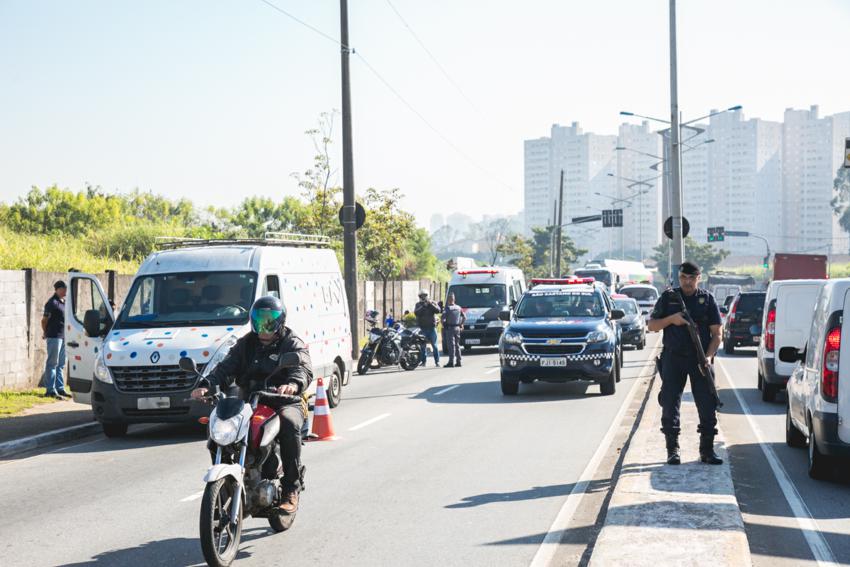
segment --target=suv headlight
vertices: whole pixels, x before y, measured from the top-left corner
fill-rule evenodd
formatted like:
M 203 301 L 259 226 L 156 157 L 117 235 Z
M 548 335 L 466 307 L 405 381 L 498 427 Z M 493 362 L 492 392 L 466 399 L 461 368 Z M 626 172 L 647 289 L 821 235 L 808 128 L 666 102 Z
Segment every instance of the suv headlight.
M 497 320 L 492 321 L 488 322 L 487 327 L 488 328 L 502 328 L 507 326 L 508 322 L 497 319 Z
M 241 423 L 242 415 L 237 415 L 229 419 L 219 419 L 214 412 L 209 425 L 210 436 L 213 441 L 219 445 L 224 446 L 231 445 L 236 441 Z
M 207 364 L 202 374 L 206 378 L 227 355 L 231 347 L 236 344 L 237 340 L 235 336 L 231 335 L 228 339 L 227 338 L 215 353 Z
M 596 343 L 608 341 L 610 339 L 610 335 L 608 331 L 603 330 L 599 331 L 595 331 L 590 333 L 587 338 L 587 343 Z
M 522 343 L 522 334 L 513 331 L 507 330 L 502 334 L 502 339 L 505 343 L 509 344 L 518 345 Z
M 106 365 L 104 360 L 102 354 L 96 357 L 94 369 L 94 374 L 97 379 L 104 383 L 111 384 L 113 383 L 113 379 L 111 373 L 109 369 Z

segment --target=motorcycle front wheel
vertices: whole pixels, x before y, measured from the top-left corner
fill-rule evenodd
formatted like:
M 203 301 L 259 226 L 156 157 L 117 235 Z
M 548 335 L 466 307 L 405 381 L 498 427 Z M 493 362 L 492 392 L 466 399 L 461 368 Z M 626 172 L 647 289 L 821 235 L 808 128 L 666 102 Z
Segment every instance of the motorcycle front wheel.
M 207 484 L 202 499 L 200 517 L 200 537 L 203 554 L 206 561 L 211 567 L 228 567 L 235 559 L 241 537 L 242 525 L 242 511 L 240 506 L 239 517 L 231 522 L 231 510 L 236 491 L 240 490 L 239 485 L 233 477 L 228 476 Z
M 371 356 L 369 352 L 362 352 L 358 361 L 357 370 L 358 374 L 363 375 L 367 373 L 371 365 Z
M 420 359 L 420 352 L 418 348 L 413 348 L 402 354 L 400 361 L 400 365 L 404 370 L 409 371 L 413 370 L 419 365 Z

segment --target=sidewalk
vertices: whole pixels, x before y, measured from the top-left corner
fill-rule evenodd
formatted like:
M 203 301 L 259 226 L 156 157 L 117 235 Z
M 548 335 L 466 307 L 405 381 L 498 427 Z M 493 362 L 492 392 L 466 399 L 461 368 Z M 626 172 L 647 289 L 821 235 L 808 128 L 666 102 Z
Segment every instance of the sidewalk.
M 15 416 L 0 419 L 0 459 L 22 452 L 100 432 L 100 425 L 94 421 L 90 405 L 76 403 L 69 400 L 34 406 Z
M 590 561 L 592 567 L 621 565 L 638 566 L 676 565 L 737 566 L 752 564 L 743 522 L 734 490 L 728 456 L 721 432 L 715 439 L 715 450 L 725 461 L 720 467 L 699 463 L 697 423 L 699 418 L 688 386 L 682 404 L 682 433 L 680 437 L 682 466 L 667 466 L 664 438 L 660 431 L 661 408 L 657 402 L 661 379 L 655 378 L 643 416 L 624 458 L 622 469 L 608 508 L 604 526 L 598 537 Z

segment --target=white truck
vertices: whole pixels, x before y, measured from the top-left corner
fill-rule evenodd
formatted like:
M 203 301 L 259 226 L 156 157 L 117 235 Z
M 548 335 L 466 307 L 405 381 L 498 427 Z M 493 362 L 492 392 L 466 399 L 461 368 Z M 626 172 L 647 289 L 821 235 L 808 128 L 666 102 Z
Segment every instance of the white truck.
M 350 379 L 352 349 L 347 300 L 337 258 L 321 239 L 291 235 L 276 235 L 272 238 L 231 241 L 174 241 L 144 260 L 118 313 L 114 315 L 97 277 L 82 273 L 69 273 L 69 291 L 66 302 L 67 345 L 70 361 L 69 382 L 75 401 L 91 404 L 95 419 L 101 423 L 107 436 L 124 436 L 130 423 L 189 422 L 208 414 L 208 407 L 187 400 L 198 379 L 178 367 L 179 357 L 192 356 L 205 376 L 221 361 L 238 338 L 250 331 L 249 311 L 254 299 L 271 294 L 280 298 L 288 310 L 286 323 L 307 343 L 312 359 L 314 378 L 323 377 L 331 407 L 340 403 L 343 385 Z
M 501 267 L 491 266 L 456 271 L 453 275 L 446 294 L 454 294 L 457 303 L 463 310 L 466 315 L 466 322 L 461 332 L 461 344 L 465 350 L 469 350 L 474 346 L 497 346 L 502 332 L 508 322 L 499 319 L 499 313 L 503 311 L 511 311 L 527 288 L 523 271 L 514 267 Z

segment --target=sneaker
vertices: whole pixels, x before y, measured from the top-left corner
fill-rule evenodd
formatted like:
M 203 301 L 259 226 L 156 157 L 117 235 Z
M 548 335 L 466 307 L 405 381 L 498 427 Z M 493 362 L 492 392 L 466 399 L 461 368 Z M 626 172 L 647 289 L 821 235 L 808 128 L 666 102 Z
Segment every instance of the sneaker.
M 463 365 L 459 362 L 454 366 L 459 367 L 460 367 Z
M 453 368 L 455 366 L 454 364 L 450 362 L 443 367 L 446 368 Z
M 57 398 L 58 396 L 56 392 L 45 392 L 43 395 L 43 397 L 48 398 Z
M 64 391 L 59 391 L 58 394 L 59 397 L 66 399 L 71 399 L 72 397 L 71 395 Z

